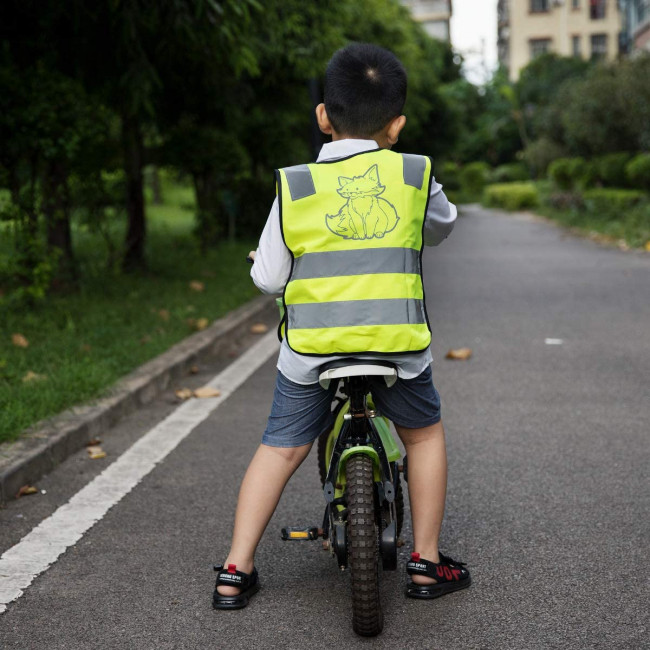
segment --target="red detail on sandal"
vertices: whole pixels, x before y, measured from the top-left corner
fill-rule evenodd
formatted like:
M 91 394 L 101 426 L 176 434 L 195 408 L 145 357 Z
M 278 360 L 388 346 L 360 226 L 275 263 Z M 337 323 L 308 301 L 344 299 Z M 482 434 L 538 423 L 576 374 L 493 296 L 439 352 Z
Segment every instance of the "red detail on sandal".
M 411 555 L 411 560 L 415 562 L 419 562 L 420 560 L 420 553 L 414 552 Z
M 236 565 L 234 564 L 228 564 L 227 572 L 230 574 L 235 574 L 236 572 Z
M 444 570 L 442 566 L 437 566 L 436 569 L 436 573 L 438 577 L 444 577 Z
M 461 571 L 458 569 L 452 569 L 451 571 L 454 576 L 455 579 L 458 580 L 460 579 Z
M 450 569 L 448 568 L 450 567 L 445 566 L 444 569 L 444 574 L 446 579 L 448 580 L 452 580 L 453 577 Z

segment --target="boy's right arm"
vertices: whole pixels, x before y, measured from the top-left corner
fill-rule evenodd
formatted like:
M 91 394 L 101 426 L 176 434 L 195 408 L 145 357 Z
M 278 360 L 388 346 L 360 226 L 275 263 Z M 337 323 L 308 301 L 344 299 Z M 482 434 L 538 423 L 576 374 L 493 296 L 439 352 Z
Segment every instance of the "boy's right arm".
M 272 294 L 279 294 L 283 292 L 285 286 L 288 281 L 291 269 L 291 256 L 284 242 L 281 231 L 278 200 L 276 196 L 260 240 L 255 256 L 255 261 L 251 270 L 251 276 L 255 284 L 263 293 Z

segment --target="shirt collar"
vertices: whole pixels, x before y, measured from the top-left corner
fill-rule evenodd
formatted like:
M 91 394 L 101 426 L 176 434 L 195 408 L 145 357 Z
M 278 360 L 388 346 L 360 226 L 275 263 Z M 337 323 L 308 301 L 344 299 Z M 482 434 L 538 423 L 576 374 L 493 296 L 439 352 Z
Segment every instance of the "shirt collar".
M 366 151 L 378 149 L 379 147 L 376 141 L 363 139 L 345 139 L 326 143 L 323 145 L 317 159 L 317 162 L 341 158 Z

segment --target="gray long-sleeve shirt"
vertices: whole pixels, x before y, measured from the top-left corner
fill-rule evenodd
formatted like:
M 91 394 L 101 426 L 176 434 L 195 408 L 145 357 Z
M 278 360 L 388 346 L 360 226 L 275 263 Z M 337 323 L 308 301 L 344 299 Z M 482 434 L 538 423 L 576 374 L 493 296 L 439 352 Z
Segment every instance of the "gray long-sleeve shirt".
M 291 255 L 282 238 L 278 201 L 276 198 L 261 236 L 254 264 L 251 271 L 251 277 L 258 288 L 265 293 L 280 295 L 288 281 L 291 269 Z M 431 186 L 431 192 L 424 227 L 424 244 L 428 246 L 437 245 L 447 237 L 452 230 L 457 216 L 456 207 L 448 201 L 442 190 L 442 186 L 433 179 Z M 295 383 L 304 384 L 312 384 L 318 381 L 318 368 L 324 364 L 342 357 L 338 356 L 324 357 L 312 357 L 298 354 L 290 349 L 284 340 L 281 346 L 277 367 L 283 375 Z M 325 144 L 322 148 L 317 161 L 333 160 L 369 150 L 377 149 L 378 145 L 374 140 L 346 139 Z M 396 364 L 399 376 L 406 379 L 413 378 L 421 374 L 432 361 L 430 350 L 415 354 L 382 356 L 381 359 L 390 361 Z M 362 359 L 380 359 L 371 355 L 352 355 Z

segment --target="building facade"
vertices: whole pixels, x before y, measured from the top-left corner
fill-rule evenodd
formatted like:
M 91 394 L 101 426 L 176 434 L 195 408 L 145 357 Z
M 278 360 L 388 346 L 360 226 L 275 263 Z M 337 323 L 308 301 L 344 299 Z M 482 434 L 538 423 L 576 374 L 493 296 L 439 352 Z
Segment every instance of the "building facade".
M 550 51 L 563 56 L 575 56 L 587 59 L 596 58 L 613 60 L 620 52 L 622 21 L 618 0 L 498 0 L 498 41 L 499 61 L 508 68 L 511 80 L 517 79 L 521 69 L 537 56 Z
M 632 54 L 650 50 L 650 0 L 621 0 L 624 16 L 626 39 L 626 48 Z
M 409 8 L 414 19 L 422 24 L 426 32 L 434 38 L 449 42 L 450 40 L 450 22 L 452 14 L 452 0 L 402 0 L 402 4 Z

